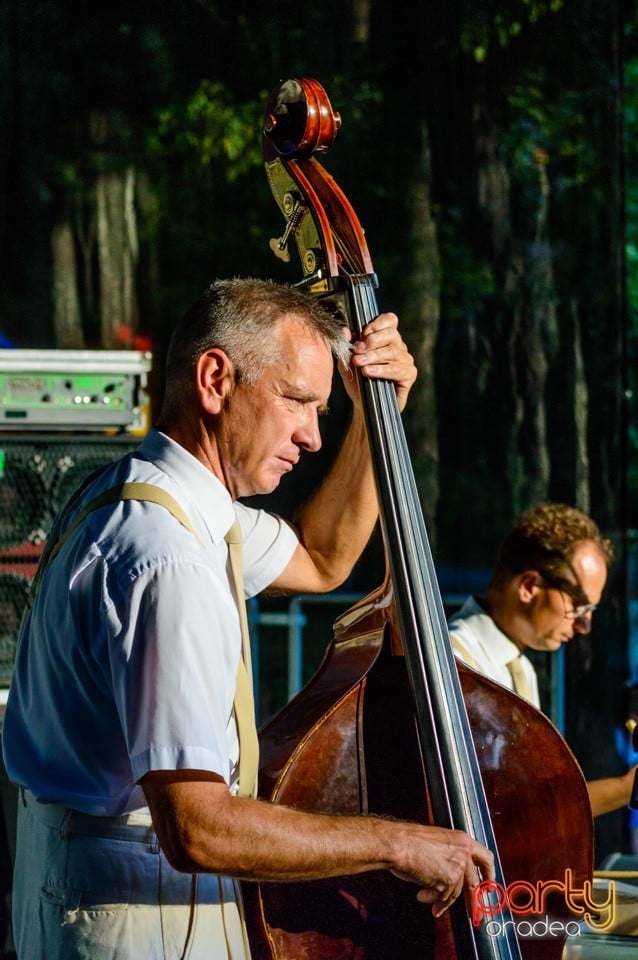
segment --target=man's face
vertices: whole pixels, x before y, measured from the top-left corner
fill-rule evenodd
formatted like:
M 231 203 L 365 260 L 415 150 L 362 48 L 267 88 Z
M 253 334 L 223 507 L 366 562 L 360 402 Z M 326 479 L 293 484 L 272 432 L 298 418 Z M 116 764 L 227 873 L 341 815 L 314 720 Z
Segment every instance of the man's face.
M 321 447 L 318 415 L 326 410 L 332 382 L 333 360 L 329 345 L 293 316 L 283 319 L 273 335 L 279 337 L 282 362 L 266 368 L 254 385 L 235 383 L 222 416 L 218 435 L 222 468 L 226 484 L 233 497 L 271 493 L 278 485 L 282 476 L 292 470 L 304 450 L 316 451 Z
M 577 633 L 588 634 L 591 627 L 592 610 L 585 612 L 580 616 L 575 616 L 581 606 L 568 594 L 541 577 L 530 608 L 530 633 L 526 640 L 526 645 L 539 651 L 552 652 L 557 650 Z M 607 565 L 604 557 L 593 541 L 585 541 L 577 547 L 570 561 L 572 569 L 578 580 L 584 603 L 595 606 L 599 603 L 607 578 Z

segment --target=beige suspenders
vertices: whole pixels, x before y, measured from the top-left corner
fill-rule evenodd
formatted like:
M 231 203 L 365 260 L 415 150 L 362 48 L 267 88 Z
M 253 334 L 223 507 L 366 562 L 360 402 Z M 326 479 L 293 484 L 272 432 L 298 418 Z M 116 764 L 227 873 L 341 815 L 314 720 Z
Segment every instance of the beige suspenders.
M 242 654 L 239 658 L 234 706 L 240 744 L 239 765 L 239 795 L 244 796 L 256 796 L 259 758 L 259 745 L 256 727 L 252 674 L 250 641 L 247 614 L 244 594 L 242 560 L 242 536 L 239 521 L 235 519 L 225 538 L 229 548 L 229 553 L 234 582 L 242 636 Z
M 258 761 L 258 739 L 256 730 L 247 618 L 243 590 L 243 580 L 241 568 L 241 531 L 236 520 L 226 537 L 228 543 L 242 634 L 242 655 L 239 660 L 234 703 L 234 708 L 240 745 L 239 770 L 239 794 L 243 796 L 256 796 Z M 82 508 L 64 533 L 60 536 L 61 514 L 51 531 L 40 559 L 38 569 L 31 585 L 25 611 L 25 617 L 31 607 L 44 570 L 48 562 L 54 558 L 70 535 L 92 511 L 110 503 L 126 500 L 149 501 L 163 506 L 202 544 L 201 539 L 180 504 L 169 494 L 161 488 L 153 484 L 138 482 L 129 482 L 116 487 L 109 488 Z

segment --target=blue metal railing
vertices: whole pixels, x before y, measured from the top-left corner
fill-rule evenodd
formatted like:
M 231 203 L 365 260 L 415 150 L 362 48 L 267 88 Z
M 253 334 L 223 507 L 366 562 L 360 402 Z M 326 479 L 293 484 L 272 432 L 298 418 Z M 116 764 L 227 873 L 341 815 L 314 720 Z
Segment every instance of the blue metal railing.
M 251 634 L 256 714 L 262 721 L 260 698 L 260 628 L 282 628 L 287 633 L 286 700 L 291 700 L 303 687 L 304 653 L 304 633 L 312 618 L 308 608 L 333 606 L 345 611 L 365 595 L 353 592 L 335 592 L 326 594 L 298 594 L 289 599 L 286 609 L 280 610 L 263 609 L 256 597 L 248 601 L 248 615 Z M 548 716 L 562 734 L 565 728 L 565 661 L 563 648 L 548 657 L 549 685 L 549 695 Z M 443 602 L 446 609 L 453 609 L 461 605 L 466 598 L 466 594 L 443 593 Z

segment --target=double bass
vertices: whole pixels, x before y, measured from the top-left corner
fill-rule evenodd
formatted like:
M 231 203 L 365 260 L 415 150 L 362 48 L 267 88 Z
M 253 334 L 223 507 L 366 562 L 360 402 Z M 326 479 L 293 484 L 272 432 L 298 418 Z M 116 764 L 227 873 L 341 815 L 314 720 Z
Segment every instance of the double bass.
M 243 884 L 252 960 L 559 960 L 569 919 L 576 927 L 573 896 L 567 905 L 562 886 L 567 878 L 575 891 L 592 878 L 593 826 L 584 777 L 565 742 L 547 718 L 520 697 L 454 661 L 443 606 L 393 384 L 361 377 L 359 383 L 375 477 L 387 567 L 384 583 L 336 620 L 333 639 L 317 672 L 304 689 L 260 731 L 259 796 L 275 803 L 326 813 L 371 814 L 462 829 L 491 849 L 496 861 L 496 882 L 473 905 L 458 900 L 438 921 L 416 899 L 416 887 L 383 871 L 312 882 Z M 339 302 L 356 337 L 377 314 L 376 278 L 362 227 L 344 193 L 314 155 L 332 147 L 341 122 L 318 81 L 298 77 L 281 82 L 270 95 L 264 119 L 264 161 L 271 189 L 285 220 L 283 234 L 270 245 L 285 260 L 291 240 L 296 243 L 304 273 L 300 283 L 313 295 Z

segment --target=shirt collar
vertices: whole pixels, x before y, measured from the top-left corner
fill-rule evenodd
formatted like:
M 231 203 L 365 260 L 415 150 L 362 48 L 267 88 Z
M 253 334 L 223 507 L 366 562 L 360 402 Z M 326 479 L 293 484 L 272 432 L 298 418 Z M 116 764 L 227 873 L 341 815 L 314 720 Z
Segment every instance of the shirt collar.
M 221 541 L 235 520 L 235 513 L 231 497 L 227 489 L 212 472 L 181 445 L 156 429 L 151 427 L 140 445 L 140 452 L 151 461 L 157 464 L 184 493 L 188 503 L 183 503 L 184 509 L 195 508 L 214 543 Z
M 481 619 L 481 639 L 486 641 L 489 646 L 490 659 L 498 664 L 505 665 L 522 653 L 519 649 L 498 627 L 492 618 L 482 606 L 479 599 L 472 596 L 467 599 L 458 615 L 461 619 L 469 619 L 474 616 Z

